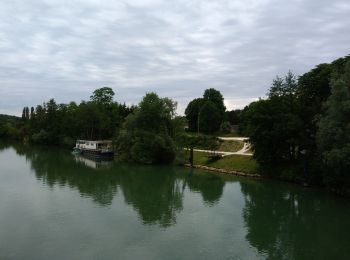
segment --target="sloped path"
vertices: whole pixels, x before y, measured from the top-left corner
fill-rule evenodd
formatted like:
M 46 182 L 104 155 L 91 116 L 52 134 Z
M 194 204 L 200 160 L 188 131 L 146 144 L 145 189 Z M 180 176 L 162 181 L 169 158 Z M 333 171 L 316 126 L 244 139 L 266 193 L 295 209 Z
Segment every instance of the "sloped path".
M 244 145 L 242 149 L 236 152 L 214 151 L 216 152 L 214 153 L 221 154 L 223 155 L 223 157 L 231 155 L 237 155 L 252 156 L 253 154 L 247 152 L 250 150 L 251 146 L 252 145 L 248 142 L 249 138 L 245 137 L 217 137 L 220 139 L 230 141 L 228 140 L 243 141 L 244 143 Z M 194 151 L 210 153 L 215 152 L 210 150 L 208 150 L 194 149 Z

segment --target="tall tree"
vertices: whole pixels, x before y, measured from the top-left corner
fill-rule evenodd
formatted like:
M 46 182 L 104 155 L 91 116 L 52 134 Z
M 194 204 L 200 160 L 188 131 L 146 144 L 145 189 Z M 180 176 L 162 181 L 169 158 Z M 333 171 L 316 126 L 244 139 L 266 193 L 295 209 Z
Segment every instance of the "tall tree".
M 33 119 L 35 114 L 34 109 L 34 107 L 31 107 L 30 114 L 30 119 Z
M 199 121 L 198 120 L 198 116 L 202 106 L 204 103 L 204 99 L 200 98 L 195 98 L 197 99 L 194 99 L 188 104 L 186 109 L 185 111 L 185 115 L 188 122 L 188 127 L 190 131 L 198 131 L 198 125 Z
M 27 121 L 30 117 L 29 111 L 29 107 L 25 107 L 25 118 Z
M 138 108 L 131 114 L 127 117 L 123 128 L 118 137 L 117 143 L 119 154 L 125 158 L 138 162 L 147 164 L 156 163 L 171 163 L 175 157 L 175 148 L 174 143 L 171 137 L 173 130 L 168 128 L 172 126 L 171 121 L 175 112 L 176 107 L 174 102 L 167 98 L 160 98 L 156 93 L 148 93 L 139 104 Z
M 345 67 L 345 72 L 342 76 L 334 78 L 331 83 L 331 94 L 326 103 L 326 114 L 320 119 L 319 127 L 320 127 L 317 138 L 320 151 L 327 169 L 325 173 L 325 179 L 326 183 L 339 191 L 337 192 L 350 194 L 350 176 L 349 172 L 350 166 L 350 87 L 350 60 Z
M 216 107 L 221 115 L 223 115 L 226 109 L 225 105 L 224 104 L 224 99 L 221 93 L 217 90 L 213 88 L 209 88 L 211 89 L 206 89 L 203 95 L 203 99 L 206 101 L 211 101 Z
M 21 118 L 24 120 L 26 119 L 25 112 L 26 111 L 25 107 L 23 107 L 22 114 Z
M 111 104 L 113 100 L 113 98 L 115 94 L 111 87 L 103 87 L 102 88 L 96 89 L 90 97 L 90 100 L 97 103 L 102 104 Z
M 221 115 L 219 110 L 212 101 L 207 100 L 201 108 L 199 115 L 199 124 L 200 132 L 207 134 L 212 134 L 218 130 L 219 130 L 220 125 L 221 121 Z
M 303 127 L 299 112 L 300 108 L 299 104 L 295 95 L 297 84 L 296 77 L 290 72 L 283 78 L 277 77 L 273 82 L 268 94 L 269 98 L 265 100 L 261 100 L 251 103 L 243 112 L 245 134 L 248 134 L 255 150 L 254 156 L 262 166 L 266 165 L 289 164 L 294 164 L 298 158 L 300 147 L 302 146 L 300 133 Z

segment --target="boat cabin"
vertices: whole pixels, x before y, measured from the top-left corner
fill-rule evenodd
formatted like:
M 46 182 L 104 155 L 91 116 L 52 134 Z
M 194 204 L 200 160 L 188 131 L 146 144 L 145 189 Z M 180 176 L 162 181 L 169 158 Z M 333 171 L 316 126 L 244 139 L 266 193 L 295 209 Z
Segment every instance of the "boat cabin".
M 112 141 L 110 140 L 99 140 L 95 141 L 87 140 L 77 140 L 75 148 L 81 150 L 102 151 L 100 152 L 110 152 L 113 150 Z

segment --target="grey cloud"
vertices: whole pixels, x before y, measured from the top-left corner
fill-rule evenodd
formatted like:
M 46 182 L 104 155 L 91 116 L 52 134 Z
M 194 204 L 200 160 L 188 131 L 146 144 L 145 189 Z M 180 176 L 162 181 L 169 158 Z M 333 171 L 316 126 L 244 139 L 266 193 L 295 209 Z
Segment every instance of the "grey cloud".
M 222 91 L 226 99 L 226 105 L 230 108 L 242 107 L 257 98 L 265 95 L 273 78 L 290 70 L 302 74 L 319 63 L 328 62 L 349 53 L 350 4 L 347 0 L 324 1 L 309 0 L 305 1 L 255 0 L 247 1 L 229 0 L 215 1 L 193 0 L 164 1 L 156 0 L 100 1 L 96 0 L 48 1 L 0 1 L 0 113 L 20 114 L 22 107 L 40 104 L 53 96 L 58 102 L 87 99 L 95 88 L 107 85 L 113 87 L 117 94 L 116 100 L 135 105 L 147 91 L 156 91 L 162 96 L 167 96 L 178 101 L 180 114 L 191 99 L 202 95 L 205 88 L 214 87 Z

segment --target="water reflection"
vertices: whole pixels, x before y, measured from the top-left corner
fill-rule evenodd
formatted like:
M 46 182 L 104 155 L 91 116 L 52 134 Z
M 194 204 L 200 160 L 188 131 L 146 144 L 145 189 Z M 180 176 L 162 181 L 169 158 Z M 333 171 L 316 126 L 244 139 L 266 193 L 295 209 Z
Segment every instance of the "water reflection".
M 183 210 L 183 200 L 185 189 L 198 192 L 202 195 L 203 200 L 207 205 L 211 206 L 218 202 L 222 194 L 225 183 L 220 177 L 209 174 L 193 174 L 189 169 L 187 170 L 165 166 L 145 166 L 125 164 L 113 161 L 98 161 L 88 158 L 73 155 L 66 151 L 54 148 L 14 146 L 18 155 L 24 155 L 29 162 L 32 169 L 35 173 L 36 177 L 50 187 L 59 186 L 68 186 L 72 188 L 77 189 L 82 196 L 91 198 L 101 206 L 110 206 L 114 198 L 120 191 L 126 203 L 132 206 L 139 215 L 143 223 L 148 224 L 158 224 L 164 227 L 170 226 L 176 223 L 176 215 Z
M 22 233 L 32 235 L 37 229 L 41 232 L 54 224 L 57 211 L 55 205 L 63 206 L 62 214 L 67 213 L 67 221 L 53 232 L 54 236 L 62 230 L 61 238 L 66 241 L 68 231 L 73 230 L 70 235 L 80 241 L 89 236 L 83 232 L 79 238 L 80 230 L 91 229 L 90 235 L 97 238 L 91 242 L 90 247 L 108 244 L 108 248 L 116 248 L 114 241 L 123 238 L 139 246 L 152 237 L 148 246 L 153 245 L 158 249 L 163 247 L 162 259 L 183 252 L 185 257 L 179 257 L 191 259 L 204 250 L 212 258 L 257 259 L 347 259 L 350 252 L 349 232 L 350 228 L 350 206 L 348 200 L 335 198 L 318 191 L 280 183 L 241 179 L 202 173 L 181 168 L 130 165 L 112 161 L 105 165 L 75 157 L 67 151 L 63 151 L 52 147 L 40 147 L 12 145 L 18 155 L 26 157 L 28 164 L 17 158 L 11 148 L 8 153 L 2 151 L 0 163 L 9 162 L 20 166 L 17 171 L 16 165 L 8 167 L 15 169 L 12 173 L 28 171 L 29 164 L 36 179 L 43 183 L 44 191 L 39 190 L 36 199 L 46 192 L 45 186 L 59 189 L 59 195 L 69 200 L 72 196 L 76 199 L 76 192 L 68 193 L 73 190 L 103 209 L 99 210 L 79 202 L 69 204 L 86 209 L 86 220 L 78 229 L 74 229 L 80 221 L 81 215 L 74 216 L 66 203 L 54 204 L 57 196 L 38 204 L 44 206 L 35 208 L 34 220 L 26 226 L 35 226 L 35 230 Z M 15 227 L 30 219 L 32 205 L 26 200 L 20 200 L 22 193 L 11 193 L 18 185 L 32 181 L 32 177 L 21 175 L 16 179 L 4 170 L 2 182 L 10 181 L 14 186 L 5 186 L 2 198 L 11 197 L 8 204 L 2 202 L 2 213 L 9 212 L 8 207 L 14 211 L 7 219 L 15 219 L 19 216 L 25 216 L 25 220 L 13 221 Z M 135 211 L 142 224 L 164 227 L 173 226 L 165 232 L 153 227 L 145 230 L 143 225 L 137 226 L 138 220 L 127 220 Z M 3 232 L 10 222 L 2 221 L 3 242 L 7 240 L 15 228 L 10 227 L 7 232 Z M 26 194 L 32 194 L 31 191 L 43 188 L 34 181 Z M 52 214 L 46 214 L 37 222 L 38 209 Z M 1 248 L 3 250 L 12 245 L 23 235 L 17 237 Z M 120 213 L 126 208 L 132 208 L 131 215 Z M 0 142 L 0 150 L 10 146 Z M 169 247 L 165 246 L 164 240 L 168 242 Z M 121 248 L 126 248 L 120 241 Z M 110 228 L 111 233 L 105 237 Z M 26 244 L 31 239 L 25 239 Z M 236 182 L 233 186 L 230 181 Z
M 344 201 L 340 200 L 335 200 L 328 194 L 324 194 L 311 190 L 304 190 L 300 188 L 273 182 L 248 182 L 250 183 L 241 182 L 241 190 L 245 198 L 245 206 L 243 212 L 243 217 L 247 229 L 247 233 L 246 237 L 250 244 L 256 248 L 259 252 L 267 255 L 269 259 L 339 259 L 339 253 L 350 252 L 349 234 L 350 224 L 348 217 L 350 213 L 349 207 L 344 208 Z
M 203 176 L 199 175 L 191 175 L 186 179 L 190 190 L 200 192 L 203 198 L 203 199 L 207 205 L 213 205 L 217 203 L 220 199 L 223 193 L 223 190 L 225 183 L 222 178 L 220 178 L 216 175 L 212 174 L 214 175 L 208 175 L 204 178 Z
M 111 168 L 113 164 L 111 159 L 108 160 L 99 158 L 91 158 L 76 154 L 73 154 L 74 158 L 76 162 L 93 169 L 106 168 Z

